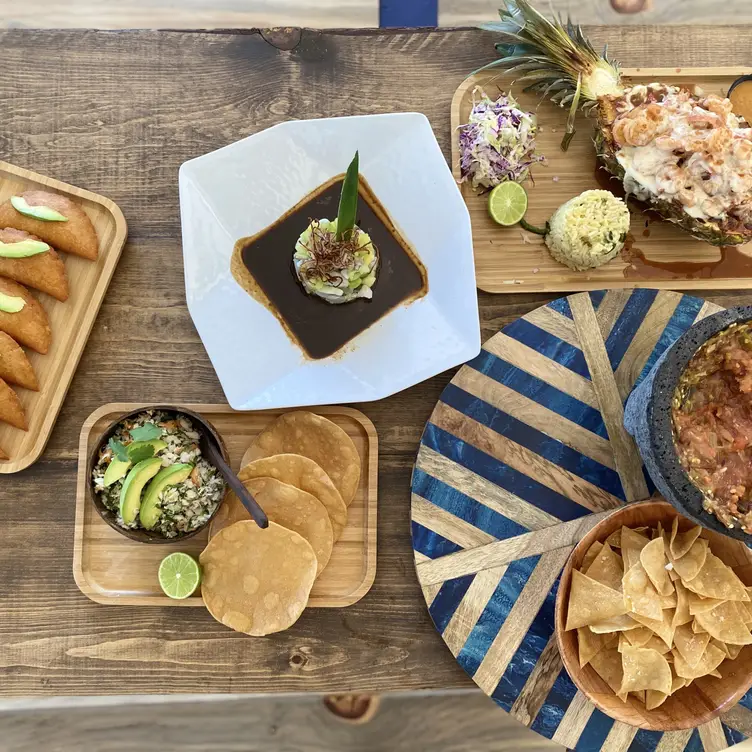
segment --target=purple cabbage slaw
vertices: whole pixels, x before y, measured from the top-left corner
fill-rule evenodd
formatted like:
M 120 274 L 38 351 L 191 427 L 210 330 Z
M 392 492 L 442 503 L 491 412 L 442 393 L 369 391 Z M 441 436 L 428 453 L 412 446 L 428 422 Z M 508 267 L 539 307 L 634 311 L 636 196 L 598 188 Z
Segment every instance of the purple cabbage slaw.
M 481 187 L 489 189 L 507 180 L 522 182 L 527 176 L 531 165 L 545 162 L 545 157 L 535 154 L 535 136 L 537 129 L 535 114 L 519 110 L 516 100 L 510 95 L 502 93 L 496 100 L 490 99 L 482 90 L 476 89 L 482 95 L 480 100 L 475 101 L 467 124 L 459 126 L 459 133 L 461 182 L 470 180 L 475 188 Z

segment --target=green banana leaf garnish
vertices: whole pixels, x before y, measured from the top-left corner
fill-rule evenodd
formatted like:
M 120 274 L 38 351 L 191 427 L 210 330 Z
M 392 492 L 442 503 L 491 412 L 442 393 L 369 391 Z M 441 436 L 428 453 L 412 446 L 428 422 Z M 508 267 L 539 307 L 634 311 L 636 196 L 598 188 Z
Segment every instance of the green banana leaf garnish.
M 347 170 L 343 184 L 340 199 L 337 221 L 336 241 L 350 240 L 355 223 L 357 213 L 358 201 L 359 171 L 359 154 L 356 150 L 355 155 Z

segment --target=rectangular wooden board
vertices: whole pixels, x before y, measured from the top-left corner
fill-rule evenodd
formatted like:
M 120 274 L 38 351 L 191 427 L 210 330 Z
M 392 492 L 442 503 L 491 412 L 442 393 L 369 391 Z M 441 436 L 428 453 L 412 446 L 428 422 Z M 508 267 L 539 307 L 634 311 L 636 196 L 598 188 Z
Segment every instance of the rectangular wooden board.
M 100 517 L 87 491 L 87 460 L 106 428 L 121 415 L 148 406 L 135 403 L 112 403 L 99 408 L 85 422 L 80 433 L 73 571 L 76 583 L 82 592 L 95 602 L 112 605 L 204 607 L 200 592 L 185 600 L 173 600 L 162 594 L 157 577 L 159 562 L 172 551 L 183 551 L 197 557 L 207 544 L 208 530 L 181 543 L 152 545 L 133 541 L 117 533 Z M 348 524 L 334 547 L 330 561 L 314 584 L 308 605 L 312 607 L 344 607 L 359 601 L 372 586 L 376 571 L 378 440 L 375 427 L 363 413 L 348 407 L 315 407 L 314 411 L 341 426 L 352 439 L 361 457 L 362 467 L 360 483 L 355 498 L 348 509 Z M 237 412 L 225 404 L 187 404 L 186 408 L 199 413 L 214 426 L 225 442 L 233 469 L 240 470 L 241 459 L 254 438 L 267 424 L 286 411 Z
M 620 255 L 598 269 L 576 272 L 557 262 L 549 254 L 541 237 L 522 230 L 520 226 L 502 228 L 490 219 L 487 209 L 487 194 L 476 193 L 468 182 L 460 186 L 471 216 L 477 284 L 480 289 L 489 292 L 550 292 L 642 287 L 667 289 L 752 288 L 752 275 L 740 277 L 735 270 L 713 265 L 721 260 L 721 249 L 695 239 L 669 222 L 648 216 L 631 207 L 633 251 L 642 252 L 649 264 L 637 262 L 632 266 Z M 576 122 L 577 132 L 567 152 L 562 152 L 560 146 L 568 111 L 534 94 L 521 92 L 524 84 L 514 85 L 514 77 L 491 69 L 468 77 L 457 90 L 451 105 L 452 146 L 452 167 L 455 178 L 460 179 L 457 128 L 468 120 L 477 86 L 494 99 L 501 91 L 512 92 L 523 110 L 536 111 L 540 128 L 537 138 L 537 153 L 546 156 L 547 165 L 535 165 L 532 170 L 533 183 L 528 179 L 524 184 L 529 196 L 529 206 L 526 218 L 531 224 L 542 226 L 562 203 L 586 190 L 607 187 L 596 177 L 597 161 L 592 139 L 593 121 L 580 113 Z M 662 69 L 635 68 L 623 70 L 624 78 L 635 83 L 657 81 L 679 85 L 699 85 L 704 91 L 725 96 L 731 84 L 738 76 L 752 72 L 752 68 L 680 68 Z M 655 267 L 650 263 L 669 264 L 689 261 L 701 263 L 703 268 L 689 272 Z M 752 254 L 752 243 L 742 247 Z
M 50 190 L 67 196 L 84 209 L 94 225 L 99 241 L 99 256 L 95 262 L 70 254 L 62 253 L 69 281 L 70 293 L 68 301 L 60 302 L 41 292 L 30 290 L 48 313 L 52 335 L 51 345 L 47 354 L 43 355 L 26 350 L 39 382 L 40 391 L 34 392 L 20 388 L 16 389 L 27 416 L 28 428 L 26 432 L 5 424 L 0 424 L 0 446 L 11 459 L 0 462 L 0 473 L 15 473 L 32 465 L 41 455 L 49 438 L 118 261 L 127 236 L 127 225 L 121 210 L 114 202 L 102 196 L 0 161 L 0 202 L 26 190 Z

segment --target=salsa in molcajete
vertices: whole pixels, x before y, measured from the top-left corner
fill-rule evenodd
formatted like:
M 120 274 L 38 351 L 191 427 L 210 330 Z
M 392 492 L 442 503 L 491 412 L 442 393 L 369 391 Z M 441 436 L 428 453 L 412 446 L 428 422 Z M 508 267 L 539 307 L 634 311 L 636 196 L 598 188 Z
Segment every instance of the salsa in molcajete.
M 695 354 L 680 378 L 672 403 L 672 418 L 675 442 L 681 464 L 693 482 L 703 492 L 705 510 L 714 514 L 727 528 L 740 528 L 747 533 L 752 533 L 752 322 L 733 324 L 704 343 Z

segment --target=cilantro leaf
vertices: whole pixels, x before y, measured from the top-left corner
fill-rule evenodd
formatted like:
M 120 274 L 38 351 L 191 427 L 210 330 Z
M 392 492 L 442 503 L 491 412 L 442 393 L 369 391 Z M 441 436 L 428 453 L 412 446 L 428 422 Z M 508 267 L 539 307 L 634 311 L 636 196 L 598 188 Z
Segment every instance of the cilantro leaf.
M 129 449 L 128 454 L 129 459 L 134 465 L 142 461 L 150 458 L 154 456 L 154 447 L 150 444 L 142 444 Z
M 108 444 L 114 455 L 114 458 L 121 461 L 129 462 L 130 458 L 126 448 L 121 442 L 113 438 L 111 438 L 108 443 Z
M 149 441 L 160 438 L 162 434 L 162 430 L 156 425 L 152 423 L 147 423 L 142 426 L 134 428 L 130 430 L 130 435 L 134 442 L 139 441 Z

